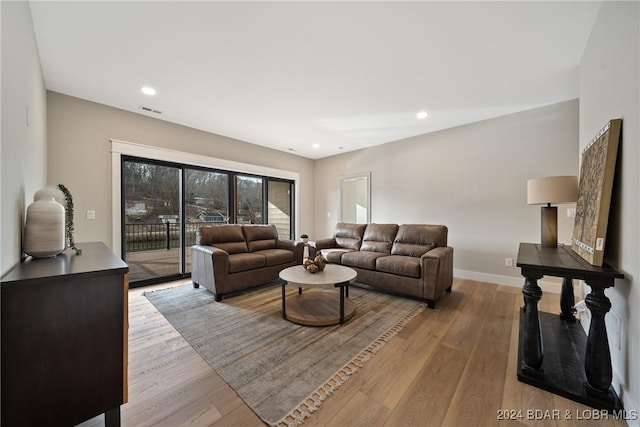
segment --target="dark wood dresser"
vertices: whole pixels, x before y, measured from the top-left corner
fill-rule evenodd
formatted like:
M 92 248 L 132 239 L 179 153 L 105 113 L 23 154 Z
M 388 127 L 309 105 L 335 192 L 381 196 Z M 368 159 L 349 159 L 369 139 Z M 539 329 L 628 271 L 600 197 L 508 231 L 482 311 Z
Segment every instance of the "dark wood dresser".
M 77 244 L 83 250 L 80 256 L 70 249 L 55 257 L 38 259 L 29 258 L 2 277 L 0 287 L 0 318 L 1 338 L 0 357 L 1 395 L 0 419 L 3 426 L 72 426 L 105 412 L 106 426 L 120 425 L 120 407 L 127 399 L 128 305 L 128 266 L 101 242 Z

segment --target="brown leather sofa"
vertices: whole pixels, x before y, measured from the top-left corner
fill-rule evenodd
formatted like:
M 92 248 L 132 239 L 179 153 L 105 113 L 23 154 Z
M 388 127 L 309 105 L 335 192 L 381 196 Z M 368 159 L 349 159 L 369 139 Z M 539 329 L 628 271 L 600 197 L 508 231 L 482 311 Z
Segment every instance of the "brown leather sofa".
M 192 278 L 194 287 L 204 286 L 215 295 L 216 301 L 221 301 L 224 295 L 278 279 L 280 271 L 285 268 L 302 263 L 304 244 L 290 240 L 279 240 L 275 225 L 233 225 L 222 225 L 200 228 L 196 240 L 197 244 L 192 247 Z
M 356 282 L 361 283 L 390 292 L 414 297 L 427 302 L 429 308 L 435 308 L 435 301 L 446 291 L 450 292 L 453 279 L 453 248 L 447 246 L 448 228 L 442 225 L 412 224 L 362 224 L 338 223 L 331 238 L 310 242 L 310 256 L 321 254 L 331 263 L 341 264 L 353 268 L 357 273 Z

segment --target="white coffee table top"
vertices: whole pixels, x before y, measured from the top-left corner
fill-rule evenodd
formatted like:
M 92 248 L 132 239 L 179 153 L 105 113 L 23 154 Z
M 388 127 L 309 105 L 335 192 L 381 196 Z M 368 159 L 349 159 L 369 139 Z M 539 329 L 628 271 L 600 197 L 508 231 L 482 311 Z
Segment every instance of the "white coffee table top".
M 345 282 L 351 282 L 355 280 L 357 276 L 357 272 L 351 268 L 335 264 L 327 264 L 324 270 L 313 273 L 308 272 L 302 265 L 295 266 L 284 269 L 279 274 L 280 278 L 288 282 L 310 285 L 332 285 Z

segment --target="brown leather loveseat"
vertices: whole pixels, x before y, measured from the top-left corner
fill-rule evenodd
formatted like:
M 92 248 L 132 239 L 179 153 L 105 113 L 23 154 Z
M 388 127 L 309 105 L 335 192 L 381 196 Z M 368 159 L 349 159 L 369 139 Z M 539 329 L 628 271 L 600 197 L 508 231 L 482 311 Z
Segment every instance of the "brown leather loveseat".
M 353 268 L 357 273 L 356 282 L 384 290 L 417 298 L 426 301 L 430 308 L 434 308 L 436 300 L 446 291 L 451 291 L 453 276 L 453 248 L 447 246 L 448 228 L 443 225 L 411 224 L 362 224 L 338 223 L 335 228 L 333 237 L 310 243 L 310 256 L 321 254 L 331 263 L 341 264 Z
M 280 240 L 275 225 L 222 225 L 200 228 L 196 240 L 196 245 L 192 246 L 192 278 L 194 287 L 204 286 L 215 295 L 216 301 L 221 301 L 224 295 L 278 279 L 280 271 L 285 268 L 302 263 L 304 244 L 290 240 Z

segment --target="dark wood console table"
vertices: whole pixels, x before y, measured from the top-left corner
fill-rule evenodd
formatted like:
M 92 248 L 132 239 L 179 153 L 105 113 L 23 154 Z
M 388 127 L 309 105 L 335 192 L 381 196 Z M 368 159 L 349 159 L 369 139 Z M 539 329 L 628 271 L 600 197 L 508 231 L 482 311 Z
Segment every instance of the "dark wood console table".
M 567 246 L 552 248 L 542 247 L 538 244 L 520 243 L 517 262 L 525 279 L 523 290 L 524 306 L 521 310 L 519 335 L 518 380 L 595 408 L 612 411 L 621 409 L 622 405 L 612 386 L 612 367 L 607 334 L 604 317 L 611 307 L 610 300 L 605 296 L 604 289 L 614 286 L 615 278 L 624 278 L 623 274 L 606 265 L 602 267 L 592 266 L 576 254 Z M 564 278 L 561 299 L 562 315 L 538 312 L 537 304 L 544 294 L 536 281 L 546 275 Z M 585 300 L 592 316 L 588 337 L 579 324 L 575 322 L 570 309 L 573 298 L 572 279 L 582 279 L 591 289 Z
M 83 253 L 78 256 L 70 249 L 55 257 L 39 259 L 29 258 L 2 277 L 0 287 L 1 347 L 0 366 L 1 388 L 0 424 L 8 426 L 72 426 L 105 412 L 105 426 L 120 426 L 120 407 L 127 399 L 128 308 L 128 266 L 102 243 L 78 243 Z

